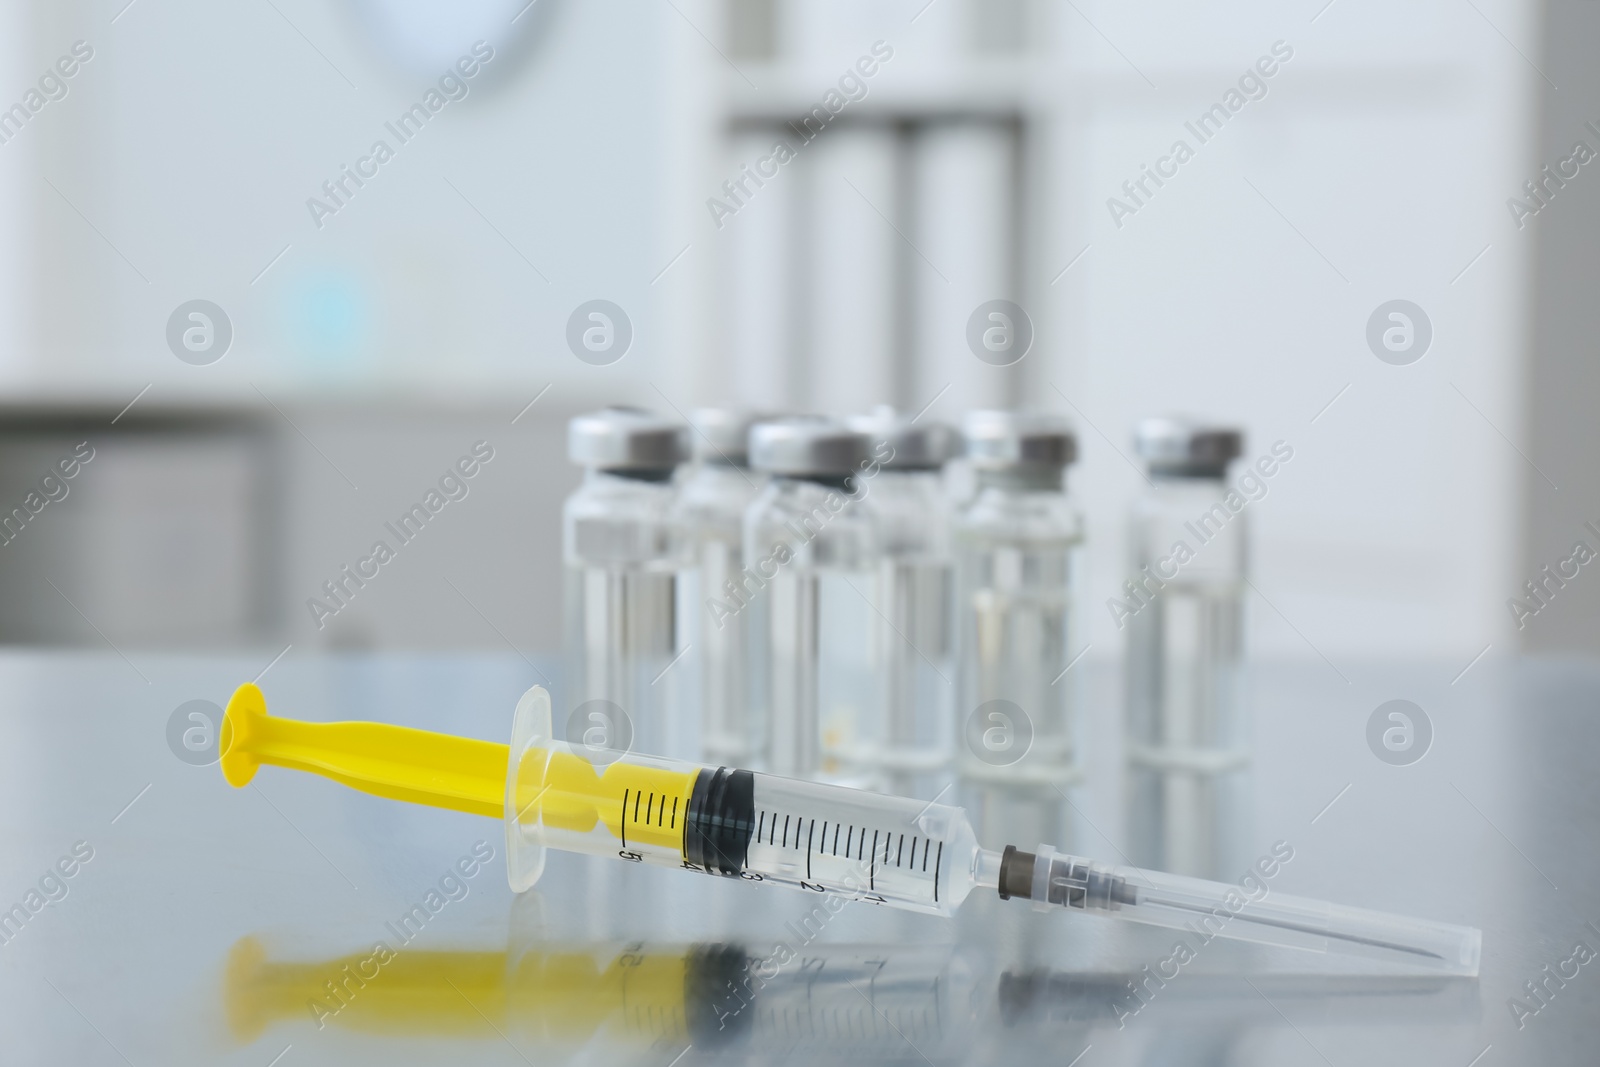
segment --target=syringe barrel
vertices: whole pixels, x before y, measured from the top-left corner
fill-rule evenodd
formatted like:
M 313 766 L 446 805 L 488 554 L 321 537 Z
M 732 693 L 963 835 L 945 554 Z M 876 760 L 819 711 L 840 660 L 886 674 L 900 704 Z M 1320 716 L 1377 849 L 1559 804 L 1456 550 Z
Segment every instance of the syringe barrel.
M 787 885 L 810 892 L 936 914 L 951 914 L 971 889 L 977 846 L 965 813 L 959 808 L 749 771 L 576 745 L 551 737 L 547 695 L 535 687 L 519 703 L 511 744 L 505 805 L 509 876 L 514 889 L 528 889 L 541 873 L 545 848 Z
M 933 914 L 951 914 L 974 885 L 971 872 L 977 844 L 963 810 L 949 806 L 757 773 L 752 776 L 756 826 L 747 850 L 746 873 L 814 892 L 841 893 L 855 899 Z
M 1275 893 L 1265 879 L 1251 877 L 1233 885 L 1138 868 L 1100 864 L 1041 846 L 1036 855 L 1008 848 L 999 867 L 1000 895 L 1030 898 L 1037 910 L 1058 906 L 1100 913 L 1185 932 L 1188 948 L 1196 954 L 1215 937 L 1363 958 L 1388 970 L 1474 976 L 1478 972 L 1482 933 L 1475 929 Z

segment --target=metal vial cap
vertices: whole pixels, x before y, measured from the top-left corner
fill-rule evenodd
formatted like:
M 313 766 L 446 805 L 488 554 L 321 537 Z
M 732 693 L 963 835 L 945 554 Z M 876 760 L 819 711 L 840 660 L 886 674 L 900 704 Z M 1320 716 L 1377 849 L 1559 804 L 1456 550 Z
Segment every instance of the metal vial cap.
M 757 423 L 749 433 L 749 460 L 751 468 L 780 475 L 803 477 L 842 477 L 857 474 L 863 465 L 871 460 L 872 437 L 832 419 L 819 416 L 790 416 Z
M 693 431 L 692 442 L 695 459 L 708 464 L 739 467 L 749 467 L 749 434 L 752 427 L 763 420 L 770 420 L 773 415 L 719 408 L 699 408 L 690 413 L 690 423 Z
M 687 428 L 644 409 L 624 406 L 613 406 L 572 418 L 568 427 L 568 454 L 571 461 L 582 466 L 604 470 L 633 471 L 670 471 L 686 460 L 690 453 Z
M 1134 435 L 1135 450 L 1147 462 L 1152 473 L 1172 477 L 1220 477 L 1225 475 L 1228 464 L 1242 453 L 1243 433 L 1235 428 L 1206 424 L 1180 416 L 1146 418 L 1137 424 Z
M 1017 469 L 1060 470 L 1073 463 L 1077 458 L 1076 437 L 1069 424 L 1059 416 L 1043 413 L 990 410 L 969 412 L 963 422 L 962 431 L 966 447 L 965 456 L 975 469 L 995 471 Z
M 867 415 L 853 417 L 847 420 L 847 426 L 870 435 L 875 456 L 887 451 L 879 446 L 886 444 L 892 451 L 890 458 L 881 462 L 885 470 L 938 470 L 960 453 L 960 437 L 952 427 L 935 421 L 913 422 L 901 416 L 890 406 L 880 405 Z

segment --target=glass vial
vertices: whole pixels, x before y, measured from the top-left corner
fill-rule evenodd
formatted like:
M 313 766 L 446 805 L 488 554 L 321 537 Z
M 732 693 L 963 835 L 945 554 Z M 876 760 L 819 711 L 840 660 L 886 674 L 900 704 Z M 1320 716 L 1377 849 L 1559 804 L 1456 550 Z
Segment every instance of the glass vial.
M 875 659 L 882 700 L 860 761 L 875 768 L 880 788 L 897 795 L 929 799 L 946 784 L 953 754 L 956 689 L 953 559 L 949 532 L 952 515 L 942 482 L 942 468 L 958 451 L 959 439 L 951 427 L 934 422 L 911 422 L 882 406 L 869 415 L 850 420 L 849 425 L 871 435 L 881 470 L 868 486 L 878 530 L 879 560 L 873 618 Z
M 984 845 L 1003 840 L 1067 840 L 1066 792 L 1082 778 L 1076 741 L 1077 676 L 1069 670 L 1085 649 L 1076 612 L 1084 521 L 1066 492 L 1065 470 L 1076 458 L 1076 438 L 1064 421 L 1051 415 L 996 411 L 970 412 L 963 424 L 967 459 L 976 479 L 976 494 L 962 507 L 954 526 L 960 635 L 959 767 Z
M 571 419 L 568 430 L 569 460 L 585 468 L 584 479 L 563 507 L 564 605 L 566 645 L 565 707 L 558 709 L 557 730 L 570 741 L 593 749 L 628 748 L 655 754 L 687 757 L 678 679 L 669 676 L 682 649 L 676 616 L 679 574 L 690 560 L 672 519 L 675 496 L 673 474 L 689 455 L 687 428 L 637 408 L 612 407 Z
M 870 617 L 879 560 L 870 497 L 875 470 L 870 436 L 823 417 L 791 417 L 758 424 L 750 432 L 750 465 L 772 477 L 745 515 L 745 569 L 756 632 L 752 660 L 752 706 L 766 727 L 765 765 L 776 774 L 844 784 L 873 785 L 869 771 L 855 762 L 863 725 L 878 702 Z
M 752 615 L 739 609 L 740 602 L 751 594 L 744 574 L 743 521 L 745 511 L 766 483 L 766 476 L 748 469 L 748 433 L 755 417 L 721 409 L 699 409 L 690 417 L 696 465 L 680 484 L 675 513 L 694 561 L 685 574 L 680 612 L 693 645 L 686 662 L 694 690 L 689 703 L 700 705 L 700 759 L 713 763 L 749 767 L 756 759 L 760 746 L 759 721 L 749 713 L 748 669 Z
M 1148 464 L 1151 487 L 1136 501 L 1131 524 L 1131 575 L 1111 607 L 1128 636 L 1125 685 L 1128 824 L 1133 864 L 1215 880 L 1232 874 L 1247 816 L 1246 774 L 1249 758 L 1242 694 L 1243 595 L 1247 558 L 1245 498 L 1224 484 L 1229 463 L 1240 455 L 1243 437 L 1239 431 L 1170 417 L 1142 421 L 1135 430 L 1135 448 Z

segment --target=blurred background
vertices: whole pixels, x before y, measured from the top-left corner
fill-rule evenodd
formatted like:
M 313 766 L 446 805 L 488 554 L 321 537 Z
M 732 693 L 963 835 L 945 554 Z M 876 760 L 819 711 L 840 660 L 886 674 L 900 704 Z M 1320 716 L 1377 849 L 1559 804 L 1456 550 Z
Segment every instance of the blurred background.
M 1051 409 L 1077 425 L 1081 456 L 1068 481 L 1089 517 L 1088 636 L 1096 656 L 1116 656 L 1121 638 L 1104 604 L 1126 578 L 1125 515 L 1142 482 L 1129 442 L 1137 418 L 1178 410 L 1245 427 L 1247 459 L 1285 441 L 1294 451 L 1254 511 L 1252 653 L 1330 661 L 1596 651 L 1600 581 L 1571 580 L 1531 619 L 1508 603 L 1600 521 L 1594 283 L 1600 188 L 1574 144 L 1600 149 L 1596 5 L 1569 0 L 1305 0 L 1204 5 L 1066 0 L 393 0 L 7 0 L 0 13 L 0 300 L 0 512 L 14 516 L 0 550 L 0 641 L 126 650 L 238 647 L 553 651 L 559 644 L 559 503 L 579 478 L 562 445 L 566 418 L 606 402 L 635 402 L 671 415 L 708 403 L 847 413 L 883 403 L 951 421 L 980 404 Z M 494 456 L 417 539 L 324 626 L 306 606 L 480 440 Z M 1005 368 L 979 361 L 965 339 L 969 315 L 993 298 L 1021 304 L 1035 331 L 1027 357 Z M 593 299 L 615 303 L 632 331 L 621 359 L 588 363 L 567 340 L 574 311 Z M 1415 303 L 1432 329 L 1419 359 L 1389 363 L 1368 342 L 1369 318 L 1394 299 Z M 195 300 L 215 304 L 199 353 L 181 342 Z M 58 464 L 86 443 L 93 455 L 67 479 Z M 1161 164 L 1181 139 L 1193 157 Z

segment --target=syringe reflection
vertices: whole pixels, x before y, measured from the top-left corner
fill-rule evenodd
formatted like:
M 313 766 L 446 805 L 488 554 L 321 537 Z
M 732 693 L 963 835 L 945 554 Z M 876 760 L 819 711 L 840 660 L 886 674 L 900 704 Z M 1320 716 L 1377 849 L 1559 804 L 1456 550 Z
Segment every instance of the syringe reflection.
M 966 951 L 947 946 L 808 945 L 783 958 L 737 944 L 707 943 L 678 946 L 629 942 L 542 944 L 515 950 L 401 950 L 382 960 L 371 951 L 319 959 L 272 959 L 262 940 L 246 936 L 234 945 L 225 964 L 223 995 L 228 1028 L 240 1043 L 252 1042 L 273 1026 L 333 1029 L 376 1036 L 508 1040 L 521 1047 L 573 1048 L 593 1040 L 677 1052 L 691 1044 L 698 1050 L 871 1054 L 879 1062 L 945 1062 L 960 1059 L 980 1043 L 1084 1038 L 1101 1031 L 1197 1027 L 1218 1035 L 1286 1025 L 1285 1018 L 1314 1018 L 1318 1023 L 1407 1024 L 1471 1020 L 1478 1011 L 1476 980 L 1444 977 L 1384 978 L 1187 974 L 1152 992 L 1146 974 L 1111 971 L 1006 970 L 983 977 Z
M 251 1042 L 276 1023 L 341 1029 L 378 1035 L 474 1038 L 568 1045 L 596 1038 L 681 1049 L 687 1043 L 706 1050 L 757 1040 L 765 1047 L 847 1045 L 858 1051 L 878 1045 L 891 1060 L 917 1046 L 941 1047 L 958 1013 L 951 995 L 970 986 L 959 982 L 948 949 L 923 951 L 862 946 L 812 946 L 779 958 L 730 944 L 648 945 L 638 942 L 540 946 L 518 952 L 410 949 L 309 960 L 271 960 L 261 939 L 246 936 L 233 946 L 224 969 L 224 1003 L 229 1030 L 240 1042 Z

